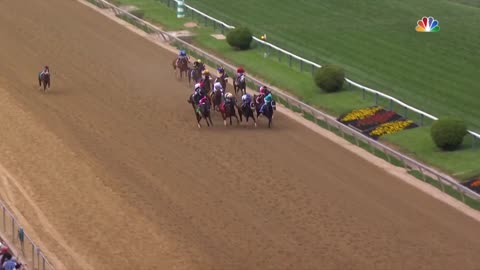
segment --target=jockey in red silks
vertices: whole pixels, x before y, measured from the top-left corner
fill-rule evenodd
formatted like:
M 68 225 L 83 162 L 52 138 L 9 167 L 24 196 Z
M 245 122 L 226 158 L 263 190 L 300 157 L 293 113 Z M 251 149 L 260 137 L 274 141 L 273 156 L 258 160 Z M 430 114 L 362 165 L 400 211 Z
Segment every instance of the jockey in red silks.
M 238 68 L 237 69 L 237 78 L 238 78 L 243 75 L 244 75 L 245 71 L 243 68 L 244 67 L 240 67 Z

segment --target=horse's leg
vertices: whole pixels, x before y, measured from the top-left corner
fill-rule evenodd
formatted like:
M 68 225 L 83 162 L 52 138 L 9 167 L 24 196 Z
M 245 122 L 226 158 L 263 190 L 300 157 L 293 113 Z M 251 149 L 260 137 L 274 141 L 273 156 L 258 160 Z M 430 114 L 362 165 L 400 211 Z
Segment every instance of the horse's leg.
M 208 118 L 210 122 L 211 126 L 213 126 L 213 121 L 212 121 L 210 113 L 209 112 Z
M 226 114 L 224 113 L 222 113 L 222 117 L 224 122 L 224 126 L 228 125 L 227 124 L 226 118 Z
M 201 126 L 200 122 L 202 118 L 199 114 L 200 113 L 196 113 L 197 122 L 198 128 L 201 128 Z
M 208 120 L 208 115 L 206 115 L 202 118 L 204 118 L 206 122 L 208 127 L 210 127 L 210 124 Z
M 240 121 L 243 122 L 243 112 L 239 109 L 238 108 L 238 113 L 240 117 Z M 247 115 L 246 121 L 248 122 L 248 117 Z

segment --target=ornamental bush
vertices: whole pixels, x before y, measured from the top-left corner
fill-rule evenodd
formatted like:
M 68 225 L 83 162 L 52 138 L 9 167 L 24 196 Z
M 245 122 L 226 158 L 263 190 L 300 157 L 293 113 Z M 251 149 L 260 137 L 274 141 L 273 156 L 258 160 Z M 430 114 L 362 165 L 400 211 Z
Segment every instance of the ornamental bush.
M 452 151 L 458 149 L 462 143 L 464 138 L 467 133 L 467 126 L 463 120 L 448 118 L 440 119 L 434 122 L 431 128 L 431 136 L 436 146 L 443 150 Z
M 337 65 L 326 65 L 316 70 L 314 77 L 315 84 L 321 89 L 326 92 L 330 93 L 332 92 L 336 92 L 342 89 L 345 79 L 345 73 L 343 68 Z
M 252 34 L 250 30 L 248 28 L 244 27 L 240 27 L 233 29 L 228 33 L 226 38 L 229 45 L 234 48 L 242 50 L 246 50 L 250 49 L 251 44 L 253 37 L 252 39 Z

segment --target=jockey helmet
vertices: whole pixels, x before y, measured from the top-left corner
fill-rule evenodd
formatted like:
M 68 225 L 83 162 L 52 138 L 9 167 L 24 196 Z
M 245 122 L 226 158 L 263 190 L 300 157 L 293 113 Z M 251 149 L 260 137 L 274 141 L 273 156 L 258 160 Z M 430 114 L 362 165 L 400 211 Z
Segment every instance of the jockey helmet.
M 224 74 L 224 69 L 222 67 L 218 67 L 220 68 L 217 68 L 217 71 L 222 74 L 223 72 Z
M 215 90 L 221 90 L 222 88 L 222 86 L 220 82 L 216 82 L 214 85 Z
M 186 56 L 186 51 L 184 50 L 180 50 L 180 51 L 179 55 L 182 56 Z
M 201 59 L 197 59 L 198 64 L 199 63 L 202 63 L 202 60 Z
M 229 92 L 225 94 L 225 97 L 228 98 L 233 98 L 233 94 Z
M 208 70 L 207 71 L 206 69 L 202 71 L 202 74 L 207 75 L 209 75 L 210 74 Z
M 196 83 L 194 87 L 195 87 L 195 89 L 201 88 L 201 84 L 200 83 Z
M 262 94 L 266 94 L 267 92 L 267 87 L 265 86 L 261 86 L 260 89 L 260 93 Z
M 244 73 L 245 72 L 243 68 L 242 67 L 238 67 L 240 68 L 237 68 L 237 73 Z

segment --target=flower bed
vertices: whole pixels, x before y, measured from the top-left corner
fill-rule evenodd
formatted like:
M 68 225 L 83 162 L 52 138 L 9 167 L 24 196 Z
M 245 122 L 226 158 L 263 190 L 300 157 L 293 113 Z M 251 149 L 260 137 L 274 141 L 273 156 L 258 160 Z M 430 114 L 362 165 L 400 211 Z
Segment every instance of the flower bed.
M 371 107 L 357 110 L 355 110 L 338 118 L 338 121 L 344 124 L 352 127 L 358 130 L 367 136 L 376 139 L 383 135 L 395 133 L 402 130 L 417 127 L 417 125 L 412 121 L 404 118 L 393 111 L 388 111 L 378 106 Z
M 478 177 L 463 183 L 463 185 L 472 190 L 480 194 L 480 177 Z
M 376 139 L 381 136 L 383 135 L 395 133 L 399 131 L 411 128 L 417 127 L 417 125 L 411 120 L 402 119 L 402 120 L 393 121 L 382 124 L 375 128 L 367 134 L 371 137 Z
M 359 120 L 355 124 L 356 127 L 361 130 L 364 131 L 371 129 L 380 125 L 384 123 L 401 119 L 401 116 L 394 112 L 395 111 L 390 111 L 380 110 L 375 114 L 369 117 Z
M 340 117 L 339 121 L 345 124 L 352 124 L 352 123 L 370 116 L 374 115 L 379 111 L 383 110 L 384 109 L 378 106 L 373 106 L 375 107 L 371 107 L 362 109 L 355 110 Z

